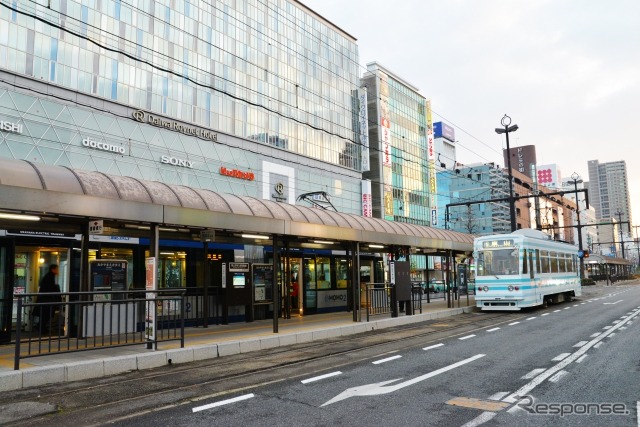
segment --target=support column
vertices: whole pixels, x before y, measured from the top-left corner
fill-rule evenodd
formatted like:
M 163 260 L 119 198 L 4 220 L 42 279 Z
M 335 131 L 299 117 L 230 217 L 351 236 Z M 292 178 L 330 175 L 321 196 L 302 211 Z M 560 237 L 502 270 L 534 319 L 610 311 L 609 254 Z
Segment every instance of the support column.
M 278 333 L 278 324 L 280 308 L 280 292 L 279 290 L 281 285 L 278 281 L 279 264 L 278 247 L 277 235 L 274 234 L 272 238 L 273 268 L 273 299 L 274 303 L 273 314 L 273 333 Z M 281 276 L 284 282 L 287 279 Z

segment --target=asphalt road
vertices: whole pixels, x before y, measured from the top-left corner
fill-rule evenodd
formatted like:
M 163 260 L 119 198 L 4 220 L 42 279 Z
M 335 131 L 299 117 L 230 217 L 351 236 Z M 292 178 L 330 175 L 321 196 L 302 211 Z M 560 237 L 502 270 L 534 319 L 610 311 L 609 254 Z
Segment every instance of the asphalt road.
M 79 383 L 15 393 L 11 398 L 0 396 L 0 405 L 49 405 L 58 410 L 53 414 L 11 422 L 17 425 L 95 425 L 106 424 L 124 426 L 287 426 L 296 425 L 315 426 L 408 425 L 431 426 L 535 426 L 560 425 L 640 427 L 637 414 L 640 398 L 640 286 L 622 286 L 584 289 L 583 296 L 575 301 L 519 313 L 475 313 L 380 333 L 372 333 L 347 340 L 334 340 L 272 352 L 253 353 L 187 366 L 166 368 L 87 383 Z

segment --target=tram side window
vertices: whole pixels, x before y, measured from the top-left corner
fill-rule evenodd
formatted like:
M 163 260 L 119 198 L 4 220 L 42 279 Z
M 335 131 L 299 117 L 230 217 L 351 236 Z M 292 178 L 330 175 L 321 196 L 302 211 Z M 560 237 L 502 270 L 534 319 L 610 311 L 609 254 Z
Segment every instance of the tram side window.
M 559 272 L 565 272 L 567 271 L 566 264 L 566 255 L 562 253 L 558 253 L 558 268 Z
M 576 272 L 576 256 L 574 255 L 570 255 L 569 261 L 571 265 L 571 272 Z
M 541 273 L 550 273 L 549 253 L 548 251 L 540 251 L 540 259 Z
M 524 249 L 523 251 L 522 264 L 522 274 L 528 274 L 528 258 L 527 253 L 528 253 L 527 249 Z
M 558 256 L 557 252 L 550 252 L 550 258 L 551 272 L 553 273 L 557 273 L 558 271 Z
M 541 259 L 540 250 L 538 249 L 535 250 L 536 264 L 536 270 L 538 274 L 542 273 L 541 264 Z

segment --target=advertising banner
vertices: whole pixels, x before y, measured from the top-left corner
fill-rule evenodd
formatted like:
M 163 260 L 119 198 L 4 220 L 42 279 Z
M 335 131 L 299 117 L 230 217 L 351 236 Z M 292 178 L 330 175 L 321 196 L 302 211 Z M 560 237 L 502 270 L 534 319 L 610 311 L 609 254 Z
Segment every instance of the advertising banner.
M 147 301 L 145 305 L 145 336 L 148 341 L 155 341 L 156 337 L 156 315 L 155 292 L 147 292 L 146 295 Z M 147 291 L 152 291 L 157 290 L 157 261 L 155 257 L 148 257 L 145 259 L 146 275 L 146 285 L 145 287 Z
M 362 216 L 367 217 L 372 217 L 372 198 L 371 181 L 367 180 L 361 180 L 362 196 Z
M 359 135 L 361 147 L 361 167 L 363 172 L 370 171 L 370 160 L 368 130 L 369 130 L 368 123 L 367 98 L 367 92 L 366 88 L 358 88 L 359 110 L 358 118 L 359 124 Z

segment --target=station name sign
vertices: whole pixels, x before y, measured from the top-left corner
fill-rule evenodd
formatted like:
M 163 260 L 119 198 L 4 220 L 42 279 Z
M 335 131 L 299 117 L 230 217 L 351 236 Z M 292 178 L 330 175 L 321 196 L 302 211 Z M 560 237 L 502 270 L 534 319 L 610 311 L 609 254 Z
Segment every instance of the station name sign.
M 168 129 L 174 131 L 212 141 L 217 141 L 217 133 L 202 128 L 185 125 L 173 120 L 169 120 L 149 114 L 141 110 L 137 110 L 132 113 L 133 119 L 139 122 L 151 124 L 151 125 Z

